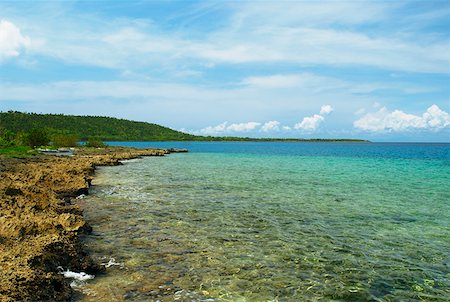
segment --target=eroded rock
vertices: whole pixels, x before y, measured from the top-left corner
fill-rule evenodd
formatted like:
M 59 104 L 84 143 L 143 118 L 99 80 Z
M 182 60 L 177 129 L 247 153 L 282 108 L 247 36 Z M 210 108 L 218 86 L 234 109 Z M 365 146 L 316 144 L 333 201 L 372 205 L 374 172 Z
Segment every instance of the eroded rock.
M 78 149 L 75 157 L 57 157 L 42 155 L 28 160 L 0 158 L 0 301 L 68 301 L 73 293 L 68 281 L 58 271 L 58 267 L 95 274 L 104 268 L 96 263 L 84 252 L 79 239 L 79 233 L 90 232 L 91 228 L 83 218 L 82 213 L 74 199 L 81 194 L 87 194 L 96 165 L 119 165 L 121 160 L 136 158 L 142 156 L 163 156 L 168 150 L 159 149 L 102 148 L 104 149 Z

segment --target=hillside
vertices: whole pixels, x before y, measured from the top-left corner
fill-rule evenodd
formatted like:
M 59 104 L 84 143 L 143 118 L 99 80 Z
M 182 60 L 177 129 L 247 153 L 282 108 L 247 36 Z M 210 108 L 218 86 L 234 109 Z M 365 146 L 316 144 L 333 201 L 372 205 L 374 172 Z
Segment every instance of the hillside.
M 194 140 L 195 136 L 170 129 L 156 124 L 132 121 L 108 117 L 94 116 L 77 116 L 57 114 L 47 114 L 25 113 L 9 111 L 10 112 L 0 112 L 0 126 L 8 130 L 15 132 L 27 132 L 34 128 L 43 128 L 48 130 L 49 134 L 61 134 L 76 135 L 82 140 L 89 138 L 93 138 L 105 141 L 131 141 L 135 140 L 144 141 L 154 141 L 175 140 L 179 141 Z
M 28 132 L 32 129 L 46 129 L 50 135 L 59 134 L 74 135 L 83 140 L 90 138 L 105 141 L 280 141 L 303 142 L 368 142 L 364 140 L 352 139 L 321 139 L 281 138 L 283 139 L 269 138 L 225 137 L 201 136 L 197 136 L 180 132 L 166 127 L 151 123 L 133 121 L 109 117 L 97 116 L 79 116 L 56 114 L 47 114 L 25 113 L 14 111 L 0 112 L 0 130 L 3 128 L 11 131 L 15 133 Z

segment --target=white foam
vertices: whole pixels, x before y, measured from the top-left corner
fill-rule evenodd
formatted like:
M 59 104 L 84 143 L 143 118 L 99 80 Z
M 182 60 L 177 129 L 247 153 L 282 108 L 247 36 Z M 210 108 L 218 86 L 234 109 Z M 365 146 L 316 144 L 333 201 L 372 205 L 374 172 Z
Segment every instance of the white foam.
M 185 290 L 180 290 L 174 293 L 174 301 L 182 300 L 183 301 L 187 301 L 185 300 L 196 302 L 212 302 L 217 301 L 213 298 L 207 298 L 201 294 L 200 294 L 196 292 Z M 158 287 L 161 288 L 161 287 L 162 286 Z
M 70 269 L 65 270 L 61 267 L 59 265 L 58 269 L 60 274 L 64 275 L 65 278 L 70 278 L 74 280 L 70 283 L 71 288 L 77 289 L 83 286 L 85 282 L 85 281 L 90 280 L 95 278 L 95 276 L 94 275 L 90 275 L 84 272 L 79 272 L 79 273 L 68 270 Z
M 78 273 L 67 270 L 68 271 L 63 271 L 62 273 L 66 278 L 70 278 L 74 279 L 78 281 L 85 281 L 89 280 L 94 279 L 95 276 L 87 274 L 88 273 L 82 272 Z
M 141 158 L 133 158 L 135 159 L 130 159 L 120 160 L 120 162 L 125 164 L 126 163 L 130 163 L 137 162 L 141 160 Z
M 108 268 L 112 266 L 119 266 L 123 268 L 124 265 L 121 263 L 116 262 L 114 258 L 110 257 L 109 261 L 106 263 L 104 263 L 100 264 L 106 267 L 104 268 Z
M 77 195 L 76 199 L 82 199 L 86 197 L 86 195 L 84 194 L 82 194 L 78 196 Z

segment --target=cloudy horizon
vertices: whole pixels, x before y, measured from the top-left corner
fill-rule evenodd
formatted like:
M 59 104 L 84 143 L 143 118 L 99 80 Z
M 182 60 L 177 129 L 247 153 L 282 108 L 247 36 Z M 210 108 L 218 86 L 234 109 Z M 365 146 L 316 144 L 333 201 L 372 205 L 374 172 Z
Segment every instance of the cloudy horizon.
M 29 112 L 86 115 L 103 115 L 160 124 L 177 130 L 200 135 L 307 138 L 357 138 L 378 141 L 433 141 L 450 142 L 450 29 L 450 3 L 446 1 L 347 1 L 213 2 L 147 1 L 113 2 L 79 1 L 24 1 L 16 2 L 2 1 L 0 5 L 0 111 L 16 110 Z

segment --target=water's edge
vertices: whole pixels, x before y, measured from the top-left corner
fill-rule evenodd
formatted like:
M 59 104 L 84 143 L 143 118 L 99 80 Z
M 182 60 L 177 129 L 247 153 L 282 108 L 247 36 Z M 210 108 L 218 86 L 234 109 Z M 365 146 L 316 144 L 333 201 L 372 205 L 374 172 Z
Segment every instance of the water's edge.
M 174 155 L 166 160 L 150 159 L 128 163 L 118 169 L 101 169 L 98 173 L 86 211 L 88 219 L 94 222 L 94 236 L 87 239 L 94 255 L 111 263 L 107 274 L 84 287 L 92 296 L 86 295 L 83 301 L 129 300 L 134 301 L 205 301 L 209 299 L 221 301 L 290 301 L 323 299 L 340 301 L 355 300 L 392 301 L 400 299 L 440 301 L 448 292 L 448 257 L 444 251 L 448 248 L 449 228 L 443 223 L 449 205 L 441 202 L 449 199 L 445 184 L 449 177 L 446 154 L 441 160 L 409 158 L 393 159 L 374 157 L 353 158 L 332 156 L 312 157 L 292 157 L 242 153 L 194 153 L 187 155 Z M 414 200 L 423 202 L 425 207 L 417 205 Z M 359 200 L 366 200 L 366 204 L 359 205 Z

